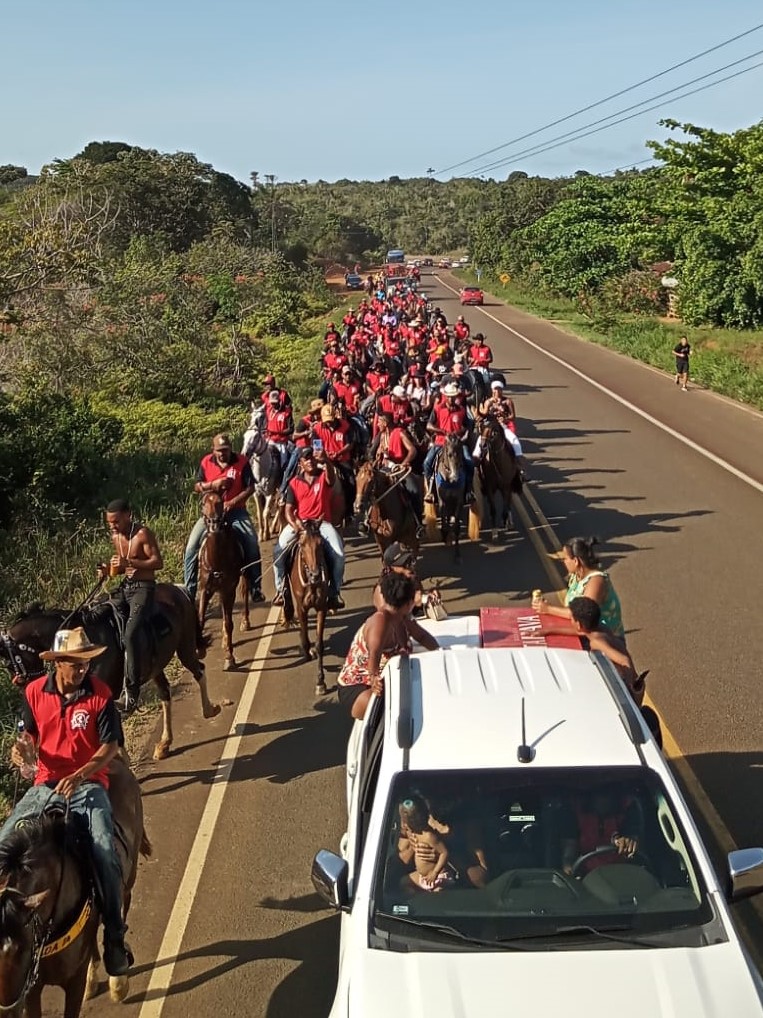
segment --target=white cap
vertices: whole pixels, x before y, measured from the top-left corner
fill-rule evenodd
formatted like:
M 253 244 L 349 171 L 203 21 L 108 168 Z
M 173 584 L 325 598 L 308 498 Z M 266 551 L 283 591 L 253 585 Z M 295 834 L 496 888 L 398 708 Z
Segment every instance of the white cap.
M 406 393 L 404 387 L 400 385 L 396 385 L 391 392 L 392 396 L 403 399 L 406 397 Z
M 491 388 L 496 389 L 504 389 L 504 383 L 497 379 L 496 379 L 491 382 Z

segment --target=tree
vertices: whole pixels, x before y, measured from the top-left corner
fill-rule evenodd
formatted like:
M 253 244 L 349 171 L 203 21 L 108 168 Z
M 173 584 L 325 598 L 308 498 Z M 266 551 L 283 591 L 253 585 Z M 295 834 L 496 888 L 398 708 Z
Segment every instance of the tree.
M 121 153 L 131 151 L 133 147 L 126 143 L 122 142 L 105 141 L 103 142 L 90 142 L 85 147 L 74 159 L 84 159 L 94 164 L 101 165 L 108 163 L 117 161 Z

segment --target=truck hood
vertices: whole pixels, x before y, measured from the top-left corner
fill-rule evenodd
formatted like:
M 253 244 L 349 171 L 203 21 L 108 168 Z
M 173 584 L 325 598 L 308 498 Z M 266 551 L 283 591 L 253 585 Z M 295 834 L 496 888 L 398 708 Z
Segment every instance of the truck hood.
M 662 1018 L 761 1018 L 760 983 L 752 973 L 738 945 L 731 943 L 696 948 L 570 951 L 518 953 L 398 953 L 366 949 L 350 968 L 348 1008 L 336 1007 L 331 1014 L 359 1018 L 415 1018 L 505 1018 L 510 1015 L 563 1016 L 567 1018 Z

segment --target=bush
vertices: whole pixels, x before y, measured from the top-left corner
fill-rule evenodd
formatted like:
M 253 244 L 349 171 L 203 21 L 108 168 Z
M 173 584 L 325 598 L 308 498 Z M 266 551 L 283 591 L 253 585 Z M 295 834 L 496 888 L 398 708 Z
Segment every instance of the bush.
M 609 280 L 601 288 L 601 298 L 604 303 L 610 305 L 613 310 L 618 312 L 657 316 L 663 315 L 667 308 L 666 292 L 658 277 L 652 271 L 635 269 Z
M 240 411 L 236 408 L 221 408 L 210 410 L 196 404 L 189 406 L 153 400 L 119 404 L 108 404 L 102 397 L 95 397 L 95 405 L 117 416 L 124 427 L 123 435 L 118 447 L 120 453 L 172 451 L 187 451 L 207 446 L 216 432 L 235 429 L 245 423 L 245 409 Z

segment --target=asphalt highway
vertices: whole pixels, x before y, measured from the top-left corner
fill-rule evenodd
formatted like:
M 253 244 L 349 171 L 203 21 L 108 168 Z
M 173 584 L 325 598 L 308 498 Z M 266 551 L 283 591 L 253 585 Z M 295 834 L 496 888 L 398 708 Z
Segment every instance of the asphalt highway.
M 485 332 L 498 368 L 506 370 L 530 467 L 531 496 L 521 525 L 494 545 L 464 543 L 461 566 L 454 565 L 451 550 L 425 544 L 421 573 L 437 580 L 450 612 L 527 602 L 534 587 L 551 588 L 557 565 L 543 551 L 574 535 L 595 533 L 621 599 L 630 646 L 639 667 L 651 669 L 647 688 L 669 731 L 668 749 L 718 864 L 728 847 L 763 844 L 763 697 L 760 686 L 763 634 L 760 617 L 763 538 L 763 416 L 697 389 L 681 394 L 671 377 L 575 338 L 489 298 L 485 309 L 464 309 L 473 331 Z M 192 682 L 183 683 L 176 703 L 175 752 L 164 762 L 139 761 L 148 830 L 156 852 L 141 865 L 128 936 L 137 958 L 130 994 L 120 1013 L 129 1018 L 248 1015 L 272 1018 L 323 1018 L 333 999 L 338 953 L 338 920 L 321 905 L 310 884 L 310 860 L 321 846 L 336 849 L 344 829 L 343 764 L 349 725 L 333 694 L 316 703 L 313 667 L 300 664 L 296 633 L 274 631 L 275 614 L 266 605 L 254 611 L 255 630 L 238 636 L 239 670 L 223 674 L 218 648 L 209 654 L 210 694 L 232 702 L 216 720 L 203 722 Z M 366 615 L 379 562 L 369 542 L 348 540 L 347 610 L 331 620 L 328 633 L 329 687 L 354 631 Z M 447 273 L 423 281 L 451 322 L 459 312 L 454 277 Z M 751 946 L 763 944 L 761 909 L 749 905 L 739 913 Z M 103 995 L 86 1006 L 85 1015 L 105 1015 L 113 1005 Z

